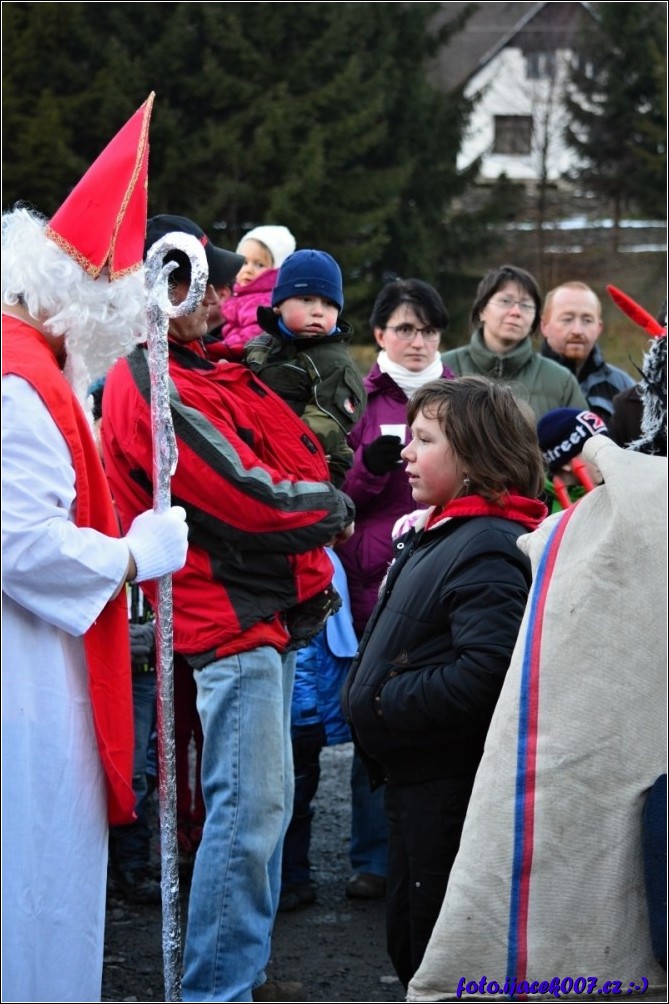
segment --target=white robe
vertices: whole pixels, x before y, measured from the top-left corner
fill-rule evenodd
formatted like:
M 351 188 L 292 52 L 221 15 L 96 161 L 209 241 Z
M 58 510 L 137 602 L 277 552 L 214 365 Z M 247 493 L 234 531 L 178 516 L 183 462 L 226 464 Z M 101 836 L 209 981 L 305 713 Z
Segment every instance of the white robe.
M 2 1001 L 100 1001 L 104 940 L 107 845 L 107 817 L 105 783 L 93 727 L 83 636 L 124 578 L 128 560 L 128 545 L 91 529 L 76 527 L 72 519 L 76 504 L 75 482 L 69 449 L 38 394 L 22 378 L 11 376 L 2 379 L 3 630 L 2 635 Z

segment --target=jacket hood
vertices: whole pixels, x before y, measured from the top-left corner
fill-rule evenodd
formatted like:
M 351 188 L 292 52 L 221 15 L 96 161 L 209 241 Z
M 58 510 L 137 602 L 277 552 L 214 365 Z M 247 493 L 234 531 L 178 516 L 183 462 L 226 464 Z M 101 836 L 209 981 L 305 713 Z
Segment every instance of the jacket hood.
M 517 522 L 529 530 L 534 530 L 542 523 L 549 511 L 542 501 L 509 492 L 497 503 L 491 503 L 477 495 L 469 495 L 454 499 L 442 507 L 433 507 L 427 510 L 423 519 L 417 521 L 415 528 L 420 529 L 419 522 L 426 530 L 430 531 L 442 525 L 449 519 L 486 516 L 492 516 Z

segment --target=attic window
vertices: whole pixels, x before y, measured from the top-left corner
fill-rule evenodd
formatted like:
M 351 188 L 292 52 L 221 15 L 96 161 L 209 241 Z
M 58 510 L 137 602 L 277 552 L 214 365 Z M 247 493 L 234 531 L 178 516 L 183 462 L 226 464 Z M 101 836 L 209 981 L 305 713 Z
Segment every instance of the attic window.
M 526 75 L 528 79 L 550 79 L 554 76 L 555 70 L 555 55 L 553 52 L 537 51 L 526 54 Z
M 519 155 L 531 153 L 532 129 L 533 121 L 531 116 L 517 115 L 496 115 L 494 119 L 494 134 L 493 153 Z
M 595 63 L 591 55 L 580 52 L 573 52 L 571 58 L 572 68 L 574 72 L 579 73 L 590 79 L 594 78 L 596 71 Z

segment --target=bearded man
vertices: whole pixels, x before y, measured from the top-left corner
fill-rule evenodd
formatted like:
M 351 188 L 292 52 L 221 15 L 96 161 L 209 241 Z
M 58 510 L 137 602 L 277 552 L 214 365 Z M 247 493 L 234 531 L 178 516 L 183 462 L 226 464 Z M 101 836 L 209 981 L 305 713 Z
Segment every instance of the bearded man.
M 598 341 L 603 331 L 601 303 L 595 292 L 583 282 L 571 281 L 556 287 L 548 292 L 545 298 L 541 320 L 543 339 L 541 354 L 557 362 L 574 374 L 591 410 L 607 424 L 614 410 L 613 399 L 616 394 L 632 387 L 634 382 L 631 376 L 623 370 L 605 361 Z

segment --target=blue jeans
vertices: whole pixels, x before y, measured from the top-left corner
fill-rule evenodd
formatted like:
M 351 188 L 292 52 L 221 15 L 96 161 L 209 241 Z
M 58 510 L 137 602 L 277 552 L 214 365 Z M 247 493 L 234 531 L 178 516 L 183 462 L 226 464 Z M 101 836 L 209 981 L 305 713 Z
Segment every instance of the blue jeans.
M 252 990 L 266 981 L 265 968 L 270 956 L 271 932 L 279 901 L 282 848 L 283 839 L 292 814 L 294 781 L 290 732 L 291 698 L 295 667 L 295 653 L 283 655 L 267 646 L 214 661 L 195 673 L 198 710 L 204 731 L 202 782 L 206 811 L 202 842 L 197 854 L 191 885 L 184 952 L 183 1001 L 252 1001 Z
M 388 837 L 388 829 L 386 813 L 384 805 L 384 787 L 377 788 L 374 792 L 370 791 L 368 772 L 358 754 L 354 749 L 351 771 L 352 812 L 350 850 L 349 855 L 353 873 L 368 873 L 383 877 L 387 875 Z
M 132 784 L 135 797 L 135 811 L 138 819 L 130 824 L 110 827 L 109 835 L 110 859 L 113 865 L 125 871 L 145 869 L 150 865 L 150 848 L 151 832 L 146 819 L 146 799 L 148 791 L 147 770 L 150 738 L 155 724 L 156 706 L 156 672 L 134 672 L 132 678 L 134 737 L 133 770 Z

